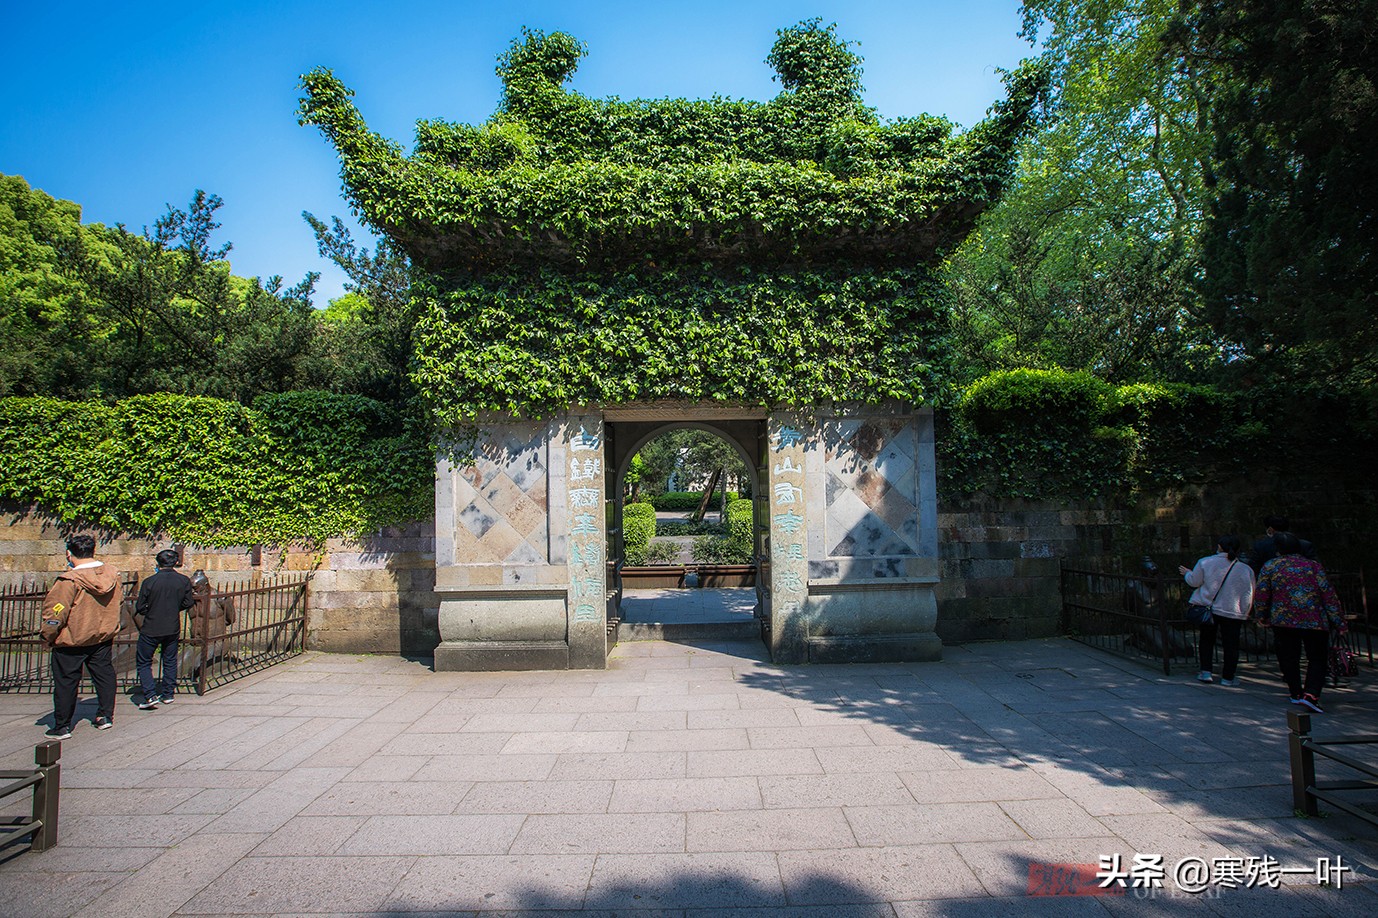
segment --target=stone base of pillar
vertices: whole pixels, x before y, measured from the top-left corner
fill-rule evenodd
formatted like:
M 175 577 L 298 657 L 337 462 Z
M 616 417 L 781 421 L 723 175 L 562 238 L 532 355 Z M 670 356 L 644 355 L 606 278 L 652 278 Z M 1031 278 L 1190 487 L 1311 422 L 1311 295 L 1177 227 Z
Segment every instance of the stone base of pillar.
M 565 641 L 443 641 L 435 649 L 434 666 L 436 671 L 473 671 L 564 670 L 570 668 L 570 649 Z
M 922 633 L 809 637 L 807 641 L 808 663 L 874 663 L 897 662 L 935 662 L 942 659 L 942 642 L 933 632 Z

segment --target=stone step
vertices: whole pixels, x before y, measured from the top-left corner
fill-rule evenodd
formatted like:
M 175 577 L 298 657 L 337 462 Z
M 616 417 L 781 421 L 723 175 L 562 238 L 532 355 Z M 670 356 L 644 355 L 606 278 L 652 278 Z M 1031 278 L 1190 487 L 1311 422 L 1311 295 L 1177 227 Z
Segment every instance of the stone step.
M 620 622 L 617 627 L 617 642 L 641 641 L 725 641 L 759 639 L 761 634 L 760 622 L 753 618 L 744 618 L 740 621 L 726 622 L 688 622 L 664 623 Z

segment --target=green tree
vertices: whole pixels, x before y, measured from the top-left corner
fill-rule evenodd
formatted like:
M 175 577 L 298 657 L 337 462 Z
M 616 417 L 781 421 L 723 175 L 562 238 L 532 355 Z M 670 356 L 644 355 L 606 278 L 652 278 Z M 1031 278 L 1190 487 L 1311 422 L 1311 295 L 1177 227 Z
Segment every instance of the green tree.
M 1378 158 L 1378 3 L 1373 0 L 1297 0 L 1291 3 L 1251 3 L 1244 0 L 1202 0 L 1189 6 L 1182 28 L 1201 44 L 1200 56 L 1228 73 L 1212 98 L 1216 172 L 1203 238 L 1205 299 L 1209 317 L 1239 348 L 1240 356 L 1289 392 L 1339 392 L 1362 398 L 1370 423 L 1378 422 Z
M 83 393 L 90 372 L 84 352 L 88 341 L 104 332 L 96 318 L 90 290 L 82 275 L 82 265 L 90 255 L 91 239 L 80 223 L 80 207 L 33 189 L 20 177 L 0 175 L 0 395 L 75 395 Z
M 955 343 L 972 378 L 988 370 L 1022 367 L 1088 370 L 1111 381 L 1179 377 L 1216 358 L 1218 351 L 1200 320 L 1192 283 L 1199 266 L 1196 244 L 1204 213 L 1204 189 L 1211 175 L 1205 103 L 1211 73 L 1172 47 L 1177 0 L 1028 0 L 1024 7 L 1026 38 L 1043 43 L 1045 61 L 1052 75 L 1051 119 L 1022 145 L 1013 185 L 948 264 L 953 285 Z
M 233 276 L 226 258 L 232 245 L 211 243 L 221 199 L 198 190 L 186 210 L 172 207 L 152 225 L 136 235 L 122 226 L 89 228 L 104 242 L 103 257 L 87 259 L 88 282 L 101 304 L 107 333 L 92 347 L 96 393 L 114 396 L 163 391 L 228 398 L 247 404 L 259 394 L 317 387 L 329 382 L 329 367 L 319 354 L 318 322 L 310 301 L 316 274 L 287 289 L 281 277 L 245 279 Z
M 373 252 L 356 244 L 348 228 L 335 216 L 329 226 L 308 212 L 302 214 L 314 232 L 320 254 L 340 267 L 346 274 L 345 296 L 331 302 L 324 315 L 327 346 L 334 366 L 335 386 L 342 391 L 365 395 L 394 405 L 405 402 L 416 394 L 409 378 L 413 360 L 413 332 L 419 312 L 410 294 L 410 265 L 405 255 L 388 238 L 381 238 Z
M 639 459 L 640 493 L 657 494 L 666 492 L 673 475 L 677 490 L 688 491 L 703 488 L 716 470 L 724 470 L 731 490 L 743 491 L 749 475 L 745 464 L 736 451 L 722 438 L 702 430 L 684 429 L 663 434 L 644 445 L 633 459 Z

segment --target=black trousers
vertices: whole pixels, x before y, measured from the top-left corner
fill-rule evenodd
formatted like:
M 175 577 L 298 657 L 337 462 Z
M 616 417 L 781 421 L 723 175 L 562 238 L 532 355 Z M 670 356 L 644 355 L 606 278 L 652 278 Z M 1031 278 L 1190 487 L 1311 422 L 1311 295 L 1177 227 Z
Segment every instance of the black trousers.
M 70 726 L 74 715 L 83 666 L 89 674 L 97 695 L 99 714 L 113 720 L 116 692 L 116 679 L 113 664 L 111 641 L 102 644 L 84 647 L 54 647 L 51 656 L 51 669 L 54 679 L 54 725 L 58 727 Z
M 1239 655 L 1241 631 L 1245 621 L 1225 617 L 1213 616 L 1211 622 L 1200 625 L 1199 642 L 1200 670 L 1207 672 L 1212 671 L 1217 634 L 1219 635 L 1223 653 L 1222 679 L 1231 680 L 1235 678 Z
M 155 638 L 140 632 L 136 648 L 136 675 L 146 700 L 174 696 L 178 671 L 179 635 L 175 634 Z M 152 672 L 152 663 L 155 650 L 160 654 L 161 677 L 155 681 Z
M 1280 670 L 1292 697 L 1299 697 L 1304 693 L 1320 697 L 1327 676 L 1328 666 L 1329 633 L 1324 629 L 1303 629 L 1275 626 L 1273 630 L 1276 654 Z M 1301 657 L 1304 649 L 1306 660 L 1306 668 L 1304 684 L 1301 673 Z

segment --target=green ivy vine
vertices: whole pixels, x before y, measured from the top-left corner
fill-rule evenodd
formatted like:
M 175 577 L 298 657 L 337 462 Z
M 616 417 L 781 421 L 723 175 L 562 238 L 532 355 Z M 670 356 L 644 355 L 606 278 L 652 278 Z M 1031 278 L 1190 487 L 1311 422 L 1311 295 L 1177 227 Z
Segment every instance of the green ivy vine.
M 504 93 L 494 117 L 481 126 L 421 120 L 412 154 L 368 129 L 345 85 L 328 69 L 316 69 L 302 77 L 301 122 L 318 127 L 337 150 L 346 194 L 363 220 L 397 242 L 419 268 L 424 317 L 417 329 L 417 381 L 443 427 L 460 427 L 487 411 L 538 417 L 572 405 L 651 399 L 682 399 L 795 405 L 837 400 L 930 399 L 937 392 L 945 301 L 929 270 L 967 234 L 1010 177 L 1013 148 L 1034 122 L 1046 84 L 1046 73 L 1031 63 L 1007 75 L 1008 96 L 980 124 L 960 134 L 944 119 L 925 116 L 884 122 L 860 100 L 861 60 L 831 27 L 814 20 L 780 31 L 769 57 L 784 90 L 769 103 L 727 100 L 595 100 L 563 88 L 587 50 L 571 35 L 526 30 L 498 60 Z
M 64 523 L 138 535 L 165 534 L 177 540 L 212 546 L 309 542 L 428 517 L 433 509 L 433 454 L 424 431 L 412 429 L 384 405 L 363 397 L 307 391 L 260 396 L 251 407 L 217 399 L 163 394 L 133 397 L 112 405 L 41 398 L 0 398 L 0 499 L 23 506 L 35 505 Z

